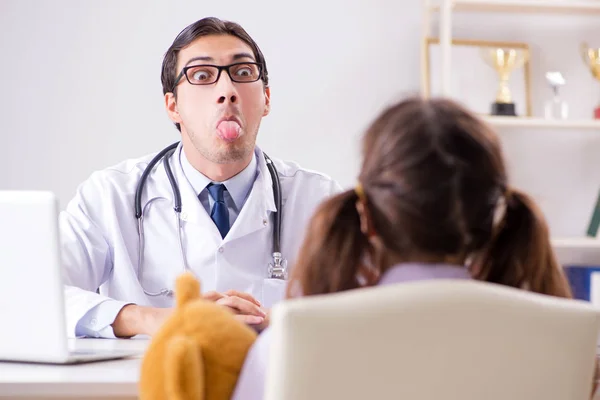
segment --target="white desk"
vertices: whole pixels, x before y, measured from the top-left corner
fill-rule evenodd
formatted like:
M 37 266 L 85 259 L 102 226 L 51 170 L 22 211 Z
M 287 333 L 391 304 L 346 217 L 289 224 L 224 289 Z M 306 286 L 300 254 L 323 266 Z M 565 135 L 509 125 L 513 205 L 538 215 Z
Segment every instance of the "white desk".
M 8 398 L 21 400 L 30 399 L 74 398 L 81 399 L 116 399 L 120 400 L 137 398 L 139 373 L 141 360 L 141 356 L 137 356 L 120 360 L 95 362 L 91 363 L 72 365 L 51 365 L 24 363 L 14 363 L 0 362 L 0 398 Z M 118 349 L 142 353 L 148 345 L 148 340 L 144 339 L 121 340 L 101 339 L 72 339 L 69 344 L 75 348 L 88 350 L 99 349 Z

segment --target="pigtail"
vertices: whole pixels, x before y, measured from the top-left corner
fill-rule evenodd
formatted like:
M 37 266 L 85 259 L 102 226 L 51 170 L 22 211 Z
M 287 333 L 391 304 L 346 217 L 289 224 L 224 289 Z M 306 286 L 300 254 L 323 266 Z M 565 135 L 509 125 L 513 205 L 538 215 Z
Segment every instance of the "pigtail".
M 368 239 L 361 233 L 360 220 L 356 206 L 358 199 L 357 191 L 352 190 L 337 195 L 323 202 L 317 209 L 311 220 L 302 245 L 300 249 L 297 263 L 292 269 L 290 280 L 286 297 L 296 297 L 300 295 L 309 295 L 330 293 L 357 288 L 361 286 L 359 279 L 362 266 L 363 257 L 369 250 Z
M 529 290 L 534 292 L 568 298 L 572 298 L 571 289 L 564 273 L 555 256 L 550 240 L 549 230 L 545 221 L 543 214 L 530 197 L 521 192 L 513 190 L 506 195 L 506 209 L 504 217 L 496 228 L 479 269 L 476 274 L 476 278 L 486 281 Z

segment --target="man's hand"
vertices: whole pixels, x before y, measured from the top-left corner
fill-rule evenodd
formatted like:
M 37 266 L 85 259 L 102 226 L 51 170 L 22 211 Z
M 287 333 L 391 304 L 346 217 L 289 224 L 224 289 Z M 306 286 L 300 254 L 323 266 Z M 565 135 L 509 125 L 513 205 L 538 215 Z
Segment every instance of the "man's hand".
M 130 304 L 122 308 L 112 325 L 115 336 L 121 338 L 128 338 L 137 335 L 154 335 L 174 310 L 171 308 L 161 308 L 147 307 Z M 260 303 L 250 295 L 233 290 L 230 290 L 224 293 L 212 292 L 205 293 L 202 297 L 207 300 L 213 301 L 217 304 L 226 307 L 235 314 L 235 318 L 248 325 L 251 325 L 260 331 L 268 325 L 267 313 L 260 307 Z
M 146 307 L 130 304 L 122 308 L 112 325 L 115 336 L 121 338 L 126 338 L 141 334 L 153 336 L 156 332 L 173 311 L 173 308 L 162 308 Z
M 263 322 L 257 325 L 253 325 L 253 328 L 259 333 L 261 332 L 269 326 L 270 320 L 269 316 L 270 310 L 267 310 L 266 312 L 267 314 Z
M 261 308 L 261 304 L 254 298 L 251 295 L 233 290 L 230 290 L 222 294 L 217 292 L 208 292 L 202 296 L 208 300 L 213 301 L 217 304 L 226 307 L 235 314 L 235 317 L 242 322 L 249 325 L 261 325 L 265 322 L 267 315 L 265 311 Z

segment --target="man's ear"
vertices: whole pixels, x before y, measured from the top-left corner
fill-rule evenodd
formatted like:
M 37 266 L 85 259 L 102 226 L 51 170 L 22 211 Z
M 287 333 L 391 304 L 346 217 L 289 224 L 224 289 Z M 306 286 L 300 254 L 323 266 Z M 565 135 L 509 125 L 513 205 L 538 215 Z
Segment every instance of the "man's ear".
M 181 124 L 182 120 L 179 113 L 175 96 L 173 92 L 169 92 L 165 94 L 165 104 L 168 115 L 172 122 Z
M 268 115 L 270 111 L 270 105 L 271 107 L 270 98 L 270 87 L 266 87 L 268 88 L 265 88 L 265 108 L 263 113 L 263 117 Z

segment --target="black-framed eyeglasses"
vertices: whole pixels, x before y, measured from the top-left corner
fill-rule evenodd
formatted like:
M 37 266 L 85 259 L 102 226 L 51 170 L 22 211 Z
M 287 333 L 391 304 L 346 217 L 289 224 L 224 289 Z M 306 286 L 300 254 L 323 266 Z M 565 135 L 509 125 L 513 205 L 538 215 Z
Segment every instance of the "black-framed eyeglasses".
M 218 81 L 223 70 L 225 70 L 233 82 L 244 83 L 248 83 L 258 81 L 262 76 L 262 65 L 255 62 L 241 62 L 223 66 L 212 65 L 208 64 L 192 65 L 184 67 L 176 79 L 174 84 L 174 88 L 178 84 L 184 75 L 191 85 L 209 85 Z

